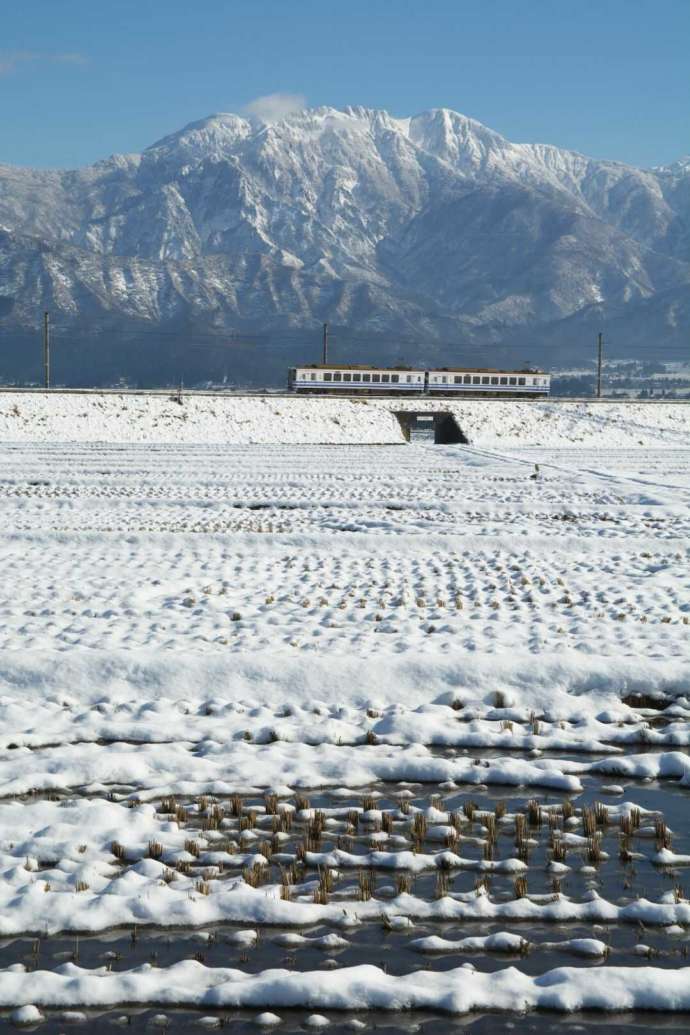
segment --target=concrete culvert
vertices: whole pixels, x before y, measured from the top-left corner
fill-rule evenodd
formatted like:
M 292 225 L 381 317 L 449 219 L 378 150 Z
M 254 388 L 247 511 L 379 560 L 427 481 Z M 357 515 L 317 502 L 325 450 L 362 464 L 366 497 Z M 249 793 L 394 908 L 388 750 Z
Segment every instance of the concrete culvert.
M 439 444 L 453 444 L 458 443 L 465 444 L 469 441 L 458 424 L 453 414 L 449 412 L 437 412 L 436 411 L 397 411 L 395 415 L 400 423 L 405 438 L 410 442 L 425 442 Z

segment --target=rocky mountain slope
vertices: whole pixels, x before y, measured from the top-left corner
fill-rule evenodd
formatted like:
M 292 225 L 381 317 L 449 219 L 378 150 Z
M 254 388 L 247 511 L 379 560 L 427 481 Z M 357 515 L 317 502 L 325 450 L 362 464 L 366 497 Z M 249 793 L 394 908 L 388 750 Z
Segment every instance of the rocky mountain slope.
M 435 362 L 485 355 L 484 346 L 514 346 L 553 363 L 586 347 L 597 329 L 612 327 L 623 353 L 674 351 L 685 341 L 690 281 L 690 161 L 646 171 L 543 145 L 514 144 L 475 121 L 442 108 L 402 120 L 377 110 L 316 108 L 267 126 L 230 114 L 219 114 L 190 125 L 136 155 L 119 155 L 76 171 L 40 171 L 0 165 L 0 345 L 5 375 L 28 376 L 36 368 L 35 341 L 42 310 L 51 310 L 65 379 L 184 375 L 190 380 L 239 372 L 246 381 L 280 377 L 287 362 L 316 352 L 320 322 L 329 320 L 350 355 Z M 248 346 L 223 351 L 229 332 L 251 336 Z

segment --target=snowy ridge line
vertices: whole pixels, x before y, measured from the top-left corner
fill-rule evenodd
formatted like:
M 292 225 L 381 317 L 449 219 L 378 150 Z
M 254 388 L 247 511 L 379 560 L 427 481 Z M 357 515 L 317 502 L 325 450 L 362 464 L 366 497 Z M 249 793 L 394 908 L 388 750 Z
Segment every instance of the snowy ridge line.
M 434 534 L 425 532 L 423 537 L 427 552 L 442 551 L 459 555 L 482 554 L 503 550 L 514 553 L 543 551 L 555 556 L 576 550 L 579 555 L 610 555 L 613 551 L 611 540 L 595 539 L 588 540 L 562 533 L 556 537 L 534 534 L 528 538 L 522 533 L 505 533 L 488 536 L 447 532 Z M 46 543 L 97 546 L 115 538 L 120 539 L 125 535 L 128 545 L 147 544 L 175 547 L 196 547 L 201 542 L 228 544 L 228 535 L 222 532 L 122 531 L 110 532 L 99 530 L 43 530 L 36 532 L 25 530 L 3 532 L 2 541 L 8 545 Z M 382 536 L 377 533 L 336 529 L 327 532 L 293 533 L 233 532 L 231 542 L 234 554 L 248 547 L 258 556 L 313 549 L 332 551 L 339 546 L 353 546 L 359 551 L 382 549 Z M 635 537 L 634 551 L 651 550 L 683 562 L 685 543 L 680 539 L 661 539 L 652 533 Z M 414 556 L 420 554 L 420 534 L 397 533 L 388 550 L 391 555 Z M 626 542 L 620 548 L 630 549 Z
M 619 754 L 633 746 L 680 748 L 690 746 L 690 713 L 686 696 L 657 712 L 665 724 L 662 730 L 649 726 L 648 711 L 622 704 L 585 718 L 576 698 L 555 702 L 544 714 L 522 707 L 492 708 L 480 702 L 460 700 L 424 703 L 412 709 L 399 704 L 373 709 L 319 705 L 317 710 L 292 704 L 276 708 L 217 698 L 190 701 L 164 697 L 154 705 L 134 699 L 111 704 L 102 701 L 91 707 L 69 700 L 35 702 L 27 714 L 25 702 L 0 698 L 0 751 L 28 748 L 35 750 L 70 744 L 96 744 L 102 747 L 117 743 L 144 744 L 186 743 L 203 745 L 205 741 L 218 741 L 218 722 L 223 722 L 223 743 L 250 737 L 253 744 L 262 745 L 277 741 L 288 743 L 327 744 L 340 747 L 368 744 L 373 738 L 378 745 L 407 746 L 412 744 L 481 750 L 489 748 L 507 750 Z
M 258 745 L 236 739 L 225 742 L 210 740 L 196 746 L 182 742 L 144 745 L 123 743 L 62 745 L 41 750 L 19 749 L 7 752 L 7 757 L 0 761 L 0 798 L 46 791 L 77 791 L 101 795 L 118 788 L 126 788 L 122 795 L 143 802 L 172 795 L 197 796 L 204 794 L 231 796 L 256 786 L 280 793 L 291 793 L 294 788 L 365 787 L 380 782 L 451 783 L 469 786 L 541 787 L 570 794 L 582 792 L 581 776 L 594 775 L 632 779 L 677 780 L 682 787 L 690 786 L 690 755 L 680 751 L 607 756 L 595 761 L 577 761 L 547 757 L 526 759 L 503 756 L 487 759 L 459 755 L 443 758 L 421 744 L 409 744 L 404 750 L 386 745 L 360 747 L 278 742 Z
M 111 856 L 78 868 L 70 860 L 67 873 L 58 868 L 27 872 L 15 857 L 3 859 L 4 866 L 12 862 L 11 879 L 4 882 L 0 896 L 0 937 L 28 935 L 47 936 L 63 933 L 100 933 L 125 926 L 198 929 L 219 923 L 298 928 L 326 924 L 347 931 L 367 922 L 394 924 L 396 917 L 425 922 L 540 924 L 628 924 L 667 927 L 690 924 L 690 902 L 675 900 L 673 892 L 664 893 L 659 901 L 640 898 L 619 906 L 590 889 L 579 902 L 562 893 L 538 894 L 508 901 L 492 899 L 485 891 L 453 892 L 432 901 L 407 893 L 384 899 L 341 898 L 326 904 L 315 904 L 310 888 L 302 898 L 283 899 L 281 884 L 266 884 L 254 889 L 240 877 L 225 875 L 223 879 L 209 878 L 209 894 L 198 892 L 195 876 L 168 883 L 163 879 L 167 865 L 147 857 L 119 872 Z M 74 889 L 74 878 L 80 874 L 88 875 L 94 885 L 78 893 Z
M 512 690 L 518 698 L 510 703 L 543 706 L 543 693 L 548 690 L 552 706 L 555 693 L 598 695 L 580 702 L 583 710 L 601 709 L 605 703 L 599 695 L 609 695 L 609 702 L 631 692 L 682 695 L 690 686 L 690 662 L 683 658 L 662 659 L 622 656 L 598 656 L 567 649 L 541 655 L 538 667 L 529 652 L 474 658 L 461 651 L 442 657 L 369 657 L 361 659 L 345 653 L 327 657 L 297 657 L 286 651 L 268 655 L 255 652 L 216 655 L 173 650 L 92 648 L 72 651 L 36 650 L 7 650 L 0 660 L 0 692 L 43 695 L 50 693 L 95 703 L 145 690 L 151 700 L 175 695 L 197 697 L 201 688 L 205 695 L 246 695 L 255 705 L 279 701 L 348 703 L 365 707 L 372 702 L 404 703 L 415 707 L 422 700 L 430 702 L 463 689 L 474 691 L 487 701 L 499 690 Z
M 314 971 L 298 973 L 282 969 L 267 970 L 253 975 L 232 968 L 210 968 L 190 959 L 162 969 L 149 964 L 117 973 L 102 968 L 87 970 L 69 962 L 52 971 L 26 972 L 22 964 L 0 971 L 0 1005 L 6 1007 L 31 1003 L 46 1007 L 111 1007 L 117 1005 L 184 1005 L 209 1008 L 257 1008 L 261 1007 L 344 1010 L 400 1010 L 433 1009 L 449 1014 L 464 1014 L 476 1011 L 554 1010 L 565 1013 L 586 1010 L 613 1012 L 638 1009 L 674 1012 L 690 1010 L 690 968 L 671 970 L 645 966 L 636 968 L 610 966 L 603 969 L 560 967 L 532 977 L 511 966 L 495 973 L 482 973 L 467 965 L 439 974 L 424 969 L 395 977 L 372 965 L 344 967 L 333 973 Z
M 21 385 L 0 385 L 0 396 L 6 393 L 32 395 L 102 395 L 143 396 L 176 398 L 179 390 L 177 384 L 161 388 L 83 387 L 78 388 L 63 386 L 51 388 L 48 394 L 42 386 Z M 284 389 L 227 389 L 219 390 L 188 387 L 183 387 L 182 397 L 207 397 L 217 399 L 268 399 L 295 398 L 294 392 Z M 561 396 L 551 395 L 549 402 L 568 404 L 583 404 L 595 406 L 619 405 L 621 401 L 628 401 L 634 405 L 661 406 L 690 406 L 690 401 L 684 398 L 648 399 L 637 398 L 625 400 L 587 396 Z M 363 396 L 356 394 L 337 396 L 348 401 L 361 400 Z M 495 403 L 505 402 L 505 399 L 486 397 L 475 401 Z M 331 398 L 329 394 L 313 392 L 311 398 Z M 423 403 L 428 397 L 418 397 Z
M 401 445 L 406 441 L 394 411 L 405 410 L 452 413 L 468 441 L 479 447 L 571 446 L 580 445 L 630 448 L 639 446 L 686 447 L 690 426 L 690 406 L 628 402 L 585 402 L 529 400 L 387 399 L 360 399 L 259 396 L 185 396 L 181 404 L 168 395 L 34 393 L 27 395 L 0 392 L 0 441 L 15 444 L 23 442 L 142 443 L 302 444 Z

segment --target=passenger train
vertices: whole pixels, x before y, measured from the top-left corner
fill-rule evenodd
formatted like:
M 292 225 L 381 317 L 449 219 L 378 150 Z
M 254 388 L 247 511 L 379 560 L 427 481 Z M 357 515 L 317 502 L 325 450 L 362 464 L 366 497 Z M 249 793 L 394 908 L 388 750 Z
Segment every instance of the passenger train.
M 548 396 L 550 388 L 550 374 L 540 370 L 501 370 L 485 368 L 469 368 L 413 369 L 405 367 L 378 368 L 367 366 L 350 366 L 313 364 L 307 366 L 293 367 L 288 370 L 288 390 L 299 394 L 411 395 L 482 397 L 521 397 L 534 398 Z

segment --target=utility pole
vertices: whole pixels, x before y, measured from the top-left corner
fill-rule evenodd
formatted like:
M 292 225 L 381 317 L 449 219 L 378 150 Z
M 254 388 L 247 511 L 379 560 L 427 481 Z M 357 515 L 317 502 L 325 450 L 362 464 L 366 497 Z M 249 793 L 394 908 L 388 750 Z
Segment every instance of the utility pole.
M 44 385 L 46 389 L 50 387 L 50 329 L 49 314 L 46 310 L 44 313 L 43 334 L 43 356 L 44 378 Z
M 597 370 L 597 384 L 596 397 L 600 400 L 602 393 L 602 370 L 603 348 L 603 334 L 599 331 L 598 338 L 598 347 Z
M 328 324 L 327 322 L 323 324 L 323 334 L 322 361 L 323 365 L 326 365 L 328 361 Z

